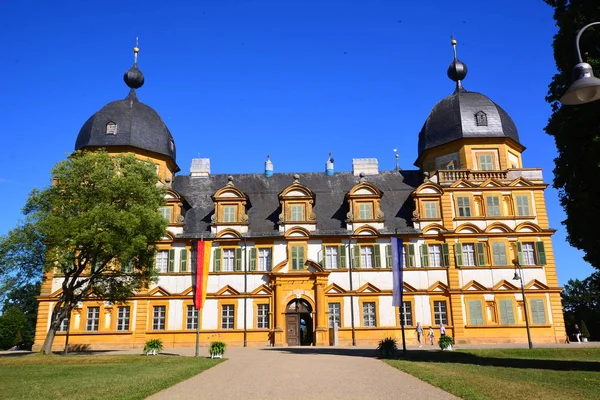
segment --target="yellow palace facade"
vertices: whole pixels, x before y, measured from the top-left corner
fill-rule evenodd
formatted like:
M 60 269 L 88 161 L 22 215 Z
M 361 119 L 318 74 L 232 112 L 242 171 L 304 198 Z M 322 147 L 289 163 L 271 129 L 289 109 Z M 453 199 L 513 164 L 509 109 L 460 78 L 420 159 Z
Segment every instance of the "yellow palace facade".
M 157 245 L 156 267 L 158 282 L 119 305 L 96 299 L 82 302 L 63 323 L 54 343 L 57 349 L 63 348 L 67 330 L 70 344 L 97 349 L 142 347 L 147 339 L 160 338 L 166 347 L 194 347 L 198 320 L 202 345 L 218 339 L 237 346 L 352 345 L 373 345 L 385 337 L 401 338 L 401 323 L 405 326 L 407 344 L 416 343 L 415 325 L 432 326 L 437 339 L 442 323 L 458 343 L 526 343 L 525 310 L 521 288 L 524 284 L 532 338 L 535 343 L 556 343 L 564 341 L 565 329 L 555 264 L 544 196 L 545 187 L 541 169 L 524 167 L 517 128 L 504 110 L 480 93 L 466 91 L 462 85 L 467 69 L 456 57 L 447 70 L 457 89 L 434 106 L 419 135 L 419 154 L 415 170 L 380 171 L 376 159 L 354 159 L 352 172 L 335 172 L 333 159 L 327 160 L 325 171 L 299 174 L 275 173 L 272 161 L 266 160 L 264 174 L 211 175 L 209 159 L 193 159 L 188 175 L 177 175 L 174 138 L 156 112 L 138 101 L 135 90 L 144 82 L 136 64 L 124 76 L 131 91 L 127 99 L 111 102 L 86 121 L 78 136 L 75 149 L 105 148 L 112 153 L 130 152 L 157 165 L 160 183 L 167 188 L 167 205 L 160 210 L 169 222 L 166 234 Z M 44 340 L 55 299 L 60 292 L 61 277 L 49 275 L 42 287 L 35 344 L 39 347 Z M 198 318 L 193 299 L 197 247 L 200 240 L 210 242 L 207 296 Z M 392 305 L 391 237 L 403 239 L 403 310 Z

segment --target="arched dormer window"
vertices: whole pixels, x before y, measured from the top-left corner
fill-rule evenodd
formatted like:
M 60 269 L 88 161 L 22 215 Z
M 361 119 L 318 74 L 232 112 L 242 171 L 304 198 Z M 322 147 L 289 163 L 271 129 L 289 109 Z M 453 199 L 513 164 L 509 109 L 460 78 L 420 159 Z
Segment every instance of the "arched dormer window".
M 361 182 L 353 187 L 346 195 L 350 210 L 347 215 L 347 223 L 359 223 L 382 222 L 384 219 L 384 215 L 381 209 L 381 199 L 383 192 L 373 185 L 366 182 Z
M 106 135 L 116 135 L 117 133 L 117 125 L 115 122 L 111 121 L 109 121 L 106 125 Z
M 240 190 L 233 185 L 233 177 L 228 177 L 229 183 L 225 186 L 217 191 L 212 197 L 214 202 L 215 212 L 211 218 L 213 227 L 231 228 L 236 225 L 248 225 L 248 217 L 246 213 L 247 196 Z M 218 233 L 221 229 L 217 229 L 214 233 Z
M 279 194 L 279 198 L 281 206 L 281 212 L 278 223 L 284 231 L 293 225 L 312 225 L 312 230 L 316 224 L 316 217 L 313 211 L 313 207 L 315 203 L 315 194 L 307 187 L 299 183 L 299 176 L 295 175 L 293 184 L 289 186 Z
M 478 111 L 475 115 L 476 121 L 476 125 L 479 126 L 486 126 L 488 125 L 487 118 L 487 114 L 482 111 Z

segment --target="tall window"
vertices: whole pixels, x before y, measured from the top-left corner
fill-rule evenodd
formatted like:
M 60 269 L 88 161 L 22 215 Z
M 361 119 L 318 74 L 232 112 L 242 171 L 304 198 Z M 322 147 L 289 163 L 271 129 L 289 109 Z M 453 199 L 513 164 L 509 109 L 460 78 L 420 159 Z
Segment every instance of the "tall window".
M 479 164 L 480 170 L 492 170 L 494 169 L 493 162 L 493 156 L 489 154 L 481 154 L 483 155 L 479 155 Z
M 223 252 L 223 271 L 230 272 L 234 271 L 235 258 L 235 254 L 234 249 L 224 249 Z
M 513 307 L 513 303 L 512 300 L 499 300 L 500 320 L 501 324 L 513 324 L 515 323 Z
M 223 305 L 222 308 L 222 321 L 221 328 L 224 329 L 234 329 L 234 305 Z
M 438 267 L 442 266 L 441 249 L 441 245 L 434 244 L 436 245 L 429 245 L 428 247 L 429 259 L 429 265 L 434 267 Z
M 326 249 L 326 255 L 325 253 L 326 261 L 326 266 L 329 268 L 338 268 L 338 247 L 336 246 L 328 246 L 324 249 Z
M 360 220 L 364 220 L 373 219 L 372 214 L 373 216 L 372 209 L 372 204 L 370 203 L 359 203 L 359 218 Z
M 492 244 L 492 248 L 494 265 L 501 266 L 509 265 L 507 263 L 506 250 L 505 243 L 499 242 L 493 242 Z
M 523 265 L 535 265 L 535 249 L 534 244 L 533 242 L 530 242 L 526 243 L 522 243 L 522 251 Z
M 232 223 L 236 221 L 235 215 L 236 213 L 236 206 L 234 205 L 225 205 L 227 206 L 223 206 L 223 222 L 230 223 Z
M 335 325 L 336 325 L 341 328 L 341 307 L 340 303 L 330 303 L 328 304 L 329 316 L 329 327 L 331 328 Z
M 153 309 L 153 325 L 152 329 L 155 330 L 163 330 L 165 329 L 166 307 L 167 306 L 154 306 Z
M 476 264 L 475 259 L 475 255 L 474 244 L 462 244 L 463 260 L 463 265 L 466 266 L 475 266 Z
M 117 331 L 127 331 L 129 330 L 130 318 L 130 307 L 128 306 L 120 306 L 119 308 L 118 306 L 117 327 Z
M 373 246 L 361 246 L 360 248 L 361 260 L 361 267 L 364 268 L 373 268 Z
M 484 323 L 482 308 L 482 304 L 480 300 L 468 300 L 469 317 L 470 325 L 483 325 Z
M 271 249 L 269 248 L 260 248 L 258 251 L 258 270 L 261 271 L 270 271 L 271 269 Z
M 304 269 L 304 247 L 302 246 L 293 246 L 291 250 L 292 256 L 292 269 L 295 270 L 300 270 Z
M 487 215 L 490 216 L 499 216 L 501 215 L 499 197 L 497 196 L 490 196 L 486 198 L 487 202 Z
M 168 261 L 169 259 L 168 255 L 168 251 L 159 251 L 157 252 L 156 261 L 156 271 L 160 273 L 166 273 L 168 268 Z
M 447 325 L 447 308 L 446 301 L 434 301 L 434 321 L 435 325 L 439 325 L 442 324 Z
M 425 207 L 425 218 L 438 218 L 438 212 L 437 203 L 435 202 L 426 202 L 424 203 Z
M 269 327 L 269 304 L 259 304 L 257 307 L 257 328 L 260 329 L 268 329 Z
M 546 322 L 545 312 L 544 305 L 544 301 L 541 299 L 530 299 L 530 306 L 533 324 L 545 324 Z
M 526 195 L 518 195 L 517 197 L 516 195 L 517 211 L 517 215 L 520 216 L 529 216 L 530 214 L 528 196 Z
M 69 320 L 68 318 L 64 318 L 61 322 L 61 323 L 58 330 L 60 332 L 65 332 L 68 330 Z
M 290 220 L 293 221 L 303 221 L 304 219 L 304 205 L 300 204 L 295 204 L 297 205 L 291 205 L 290 208 L 291 217 Z
M 410 301 L 406 301 L 402 302 L 402 314 L 401 312 L 399 316 L 400 318 L 400 322 L 405 326 L 412 326 L 413 324 L 412 305 Z
M 164 219 L 169 223 L 171 222 L 171 207 L 160 207 L 159 210 Z
M 99 307 L 88 307 L 87 316 L 86 327 L 86 331 L 98 331 L 99 323 Z
M 457 198 L 458 210 L 459 217 L 470 217 L 471 215 L 470 205 L 470 201 L 469 197 L 465 196 L 458 196 Z
M 366 327 L 376 327 L 376 303 L 374 302 L 364 302 L 363 305 L 363 326 Z
M 189 305 L 187 306 L 186 325 L 186 329 L 191 330 L 196 330 L 197 328 L 197 319 L 198 311 L 193 305 Z

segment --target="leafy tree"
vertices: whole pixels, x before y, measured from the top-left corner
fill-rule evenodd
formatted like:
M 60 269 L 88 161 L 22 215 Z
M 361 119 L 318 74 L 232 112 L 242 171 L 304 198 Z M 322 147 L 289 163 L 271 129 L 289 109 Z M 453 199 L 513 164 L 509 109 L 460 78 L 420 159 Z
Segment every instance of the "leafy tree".
M 575 324 L 579 324 L 580 329 L 583 330 L 581 321 L 588 321 L 592 339 L 600 339 L 600 271 L 598 271 L 582 281 L 578 280 L 569 280 L 563 289 L 561 296 L 565 317 L 565 321 L 568 326 L 568 330 L 572 332 Z
M 33 190 L 23 210 L 28 219 L 20 229 L 31 229 L 40 239 L 40 250 L 45 250 L 44 271 L 48 274 L 54 273 L 54 279 L 59 279 L 62 291 L 53 308 L 49 329 L 42 350 L 46 354 L 50 354 L 56 331 L 78 302 L 91 297 L 113 302 L 122 301 L 136 291 L 146 286 L 154 279 L 153 262 L 155 251 L 154 243 L 164 235 L 166 222 L 159 212 L 159 207 L 164 203 L 164 191 L 156 185 L 158 180 L 154 164 L 138 160 L 131 155 L 119 155 L 112 157 L 103 151 L 90 152 L 76 152 L 67 159 L 57 164 L 52 171 L 52 185 L 42 190 Z M 12 258 L 5 260 L 0 258 L 0 265 L 5 264 L 8 270 L 18 272 L 21 265 Z
M 553 77 L 546 100 L 552 105 L 552 115 L 545 129 L 548 134 L 554 137 L 559 156 L 555 159 L 554 179 L 553 186 L 559 190 L 560 201 L 568 218 L 563 222 L 567 230 L 569 244 L 585 252 L 584 259 L 600 270 L 600 237 L 597 232 L 597 228 L 600 224 L 600 181 L 597 177 L 600 160 L 600 100 L 577 106 L 561 106 L 558 101 L 572 82 L 572 71 L 577 61 L 574 41 L 578 30 L 589 23 L 600 20 L 600 8 L 597 0 L 543 0 L 554 8 L 554 18 L 559 29 L 554 38 L 553 47 L 558 73 Z M 600 72 L 600 26 L 589 27 L 583 34 L 580 43 L 581 52 L 584 62 L 591 64 L 597 76 Z
M 28 283 L 14 287 L 7 293 L 6 298 L 2 307 L 1 311 L 5 313 L 9 310 L 16 309 L 23 313 L 26 323 L 21 331 L 23 349 L 30 349 L 34 340 L 36 323 L 37 319 L 38 303 L 36 296 L 39 295 L 41 286 L 41 279 L 34 283 Z
M 4 312 L 0 317 L 0 350 L 5 350 L 17 345 L 22 344 L 24 340 L 23 337 L 23 333 L 27 328 L 27 320 L 22 311 L 16 308 L 12 308 Z

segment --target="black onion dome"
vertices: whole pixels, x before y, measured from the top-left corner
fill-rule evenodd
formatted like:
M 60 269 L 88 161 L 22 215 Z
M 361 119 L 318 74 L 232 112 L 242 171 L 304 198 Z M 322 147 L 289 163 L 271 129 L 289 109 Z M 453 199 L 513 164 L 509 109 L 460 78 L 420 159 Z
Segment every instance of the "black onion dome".
M 132 147 L 170 157 L 176 164 L 176 150 L 172 135 L 157 112 L 150 107 L 138 101 L 133 88 L 126 99 L 112 102 L 108 104 L 89 118 L 82 127 L 78 135 L 75 146 L 75 151 L 89 147 L 103 147 L 108 149 L 112 147 Z
M 480 93 L 467 91 L 458 87 L 453 94 L 443 99 L 434 106 L 419 134 L 418 149 L 420 155 L 426 150 L 464 138 L 483 138 L 506 137 L 519 142 L 519 137 L 517 129 L 511 117 L 499 106 L 486 96 Z M 476 115 L 483 111 L 483 120 L 478 123 Z
M 123 78 L 125 82 L 130 88 L 137 89 L 144 85 L 144 77 L 142 72 L 138 68 L 136 63 L 130 69 L 126 71 Z

